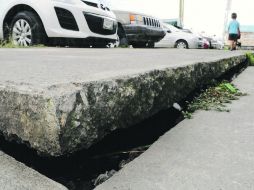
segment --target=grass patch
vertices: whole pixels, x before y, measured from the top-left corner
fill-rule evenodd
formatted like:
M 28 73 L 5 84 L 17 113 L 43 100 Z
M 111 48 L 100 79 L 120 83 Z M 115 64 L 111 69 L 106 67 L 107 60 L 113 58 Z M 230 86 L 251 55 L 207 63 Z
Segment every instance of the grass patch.
M 29 46 L 24 46 L 16 45 L 11 41 L 6 42 L 8 41 L 0 41 L 0 48 L 25 48 L 38 47 L 36 48 L 46 47 L 42 44 L 35 45 Z
M 229 50 L 231 48 L 227 45 L 226 44 L 223 48 L 223 50 Z
M 119 45 L 118 48 L 129 48 L 129 45 Z
M 185 118 L 191 119 L 193 114 L 196 110 L 206 110 L 206 111 L 210 110 L 214 110 L 222 112 L 228 112 L 231 110 L 227 109 L 226 104 L 230 103 L 234 100 L 238 100 L 240 96 L 244 96 L 248 94 L 244 93 L 243 93 L 238 90 L 234 85 L 226 81 L 224 81 L 215 86 L 210 87 L 202 92 L 199 96 L 194 98 L 195 99 L 191 102 L 187 102 L 188 105 L 186 111 L 182 111 L 183 114 Z
M 21 48 L 21 47 L 16 45 L 11 42 L 2 41 L 1 43 L 0 41 L 0 48 Z
M 249 66 L 254 66 L 254 53 L 250 52 L 246 53 L 246 54 Z

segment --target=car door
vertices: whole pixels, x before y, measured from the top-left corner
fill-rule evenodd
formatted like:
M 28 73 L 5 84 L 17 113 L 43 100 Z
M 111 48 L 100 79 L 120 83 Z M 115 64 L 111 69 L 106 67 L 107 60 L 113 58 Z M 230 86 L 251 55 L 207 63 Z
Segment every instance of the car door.
M 162 47 L 173 48 L 174 46 L 174 37 L 175 39 L 173 32 L 170 32 L 172 31 L 168 29 L 164 31 L 166 32 L 166 34 L 164 38 L 160 41 L 157 43 L 156 43 L 155 47 Z

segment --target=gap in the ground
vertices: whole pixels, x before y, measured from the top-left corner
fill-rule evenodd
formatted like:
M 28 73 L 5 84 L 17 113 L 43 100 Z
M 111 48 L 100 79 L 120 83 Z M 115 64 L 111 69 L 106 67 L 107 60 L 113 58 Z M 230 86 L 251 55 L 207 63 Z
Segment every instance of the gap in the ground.
M 141 154 L 153 143 L 161 136 L 184 119 L 181 112 L 173 108 L 166 109 L 168 110 L 163 110 L 151 117 L 138 124 L 127 129 L 122 129 L 114 131 L 113 133 L 107 136 L 101 141 L 87 150 L 77 152 L 71 155 L 52 158 L 38 156 L 35 150 L 29 149 L 26 145 L 18 144 L 15 142 L 6 141 L 3 136 L 0 136 L 0 149 L 14 158 L 32 168 L 52 179 L 64 185 L 71 190 L 92 190 L 94 187 L 94 180 L 101 174 L 103 174 L 108 171 L 118 171 L 122 166 Z M 243 70 L 247 64 L 246 63 L 242 63 L 219 78 L 217 81 L 228 80 L 230 81 L 233 78 Z M 204 89 L 208 87 L 206 85 L 195 90 L 182 100 L 177 103 L 183 108 L 187 107 L 186 101 L 190 102 L 196 96 Z

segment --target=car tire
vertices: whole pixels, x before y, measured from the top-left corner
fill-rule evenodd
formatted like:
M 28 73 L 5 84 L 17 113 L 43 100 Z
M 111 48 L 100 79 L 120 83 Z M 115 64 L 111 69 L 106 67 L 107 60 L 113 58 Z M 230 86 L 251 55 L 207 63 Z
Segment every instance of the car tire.
M 92 47 L 95 48 L 109 48 L 109 43 L 95 43 L 97 44 L 93 44 Z
M 35 13 L 28 11 L 24 11 L 17 13 L 13 18 L 10 26 L 11 26 L 10 34 L 9 35 L 11 39 L 10 39 L 15 45 L 24 46 L 29 46 L 41 44 L 45 44 L 46 40 L 46 36 L 43 25 L 38 17 Z
M 117 35 L 117 39 L 116 46 L 119 47 L 119 46 L 122 47 L 127 47 L 129 45 L 128 42 L 124 29 L 122 27 L 118 27 Z
M 137 43 L 132 43 L 132 47 L 135 48 L 146 48 L 147 47 L 147 43 L 145 42 L 135 42 Z
M 188 49 L 189 47 L 188 48 L 188 43 L 187 42 L 183 40 L 180 40 L 176 42 L 175 47 L 175 48 L 180 49 Z
M 155 47 L 155 43 L 153 42 L 149 42 L 147 45 L 148 48 L 154 48 Z
M 138 43 L 134 43 L 132 44 L 133 48 L 154 48 L 155 47 L 155 43 L 153 42 L 136 42 Z

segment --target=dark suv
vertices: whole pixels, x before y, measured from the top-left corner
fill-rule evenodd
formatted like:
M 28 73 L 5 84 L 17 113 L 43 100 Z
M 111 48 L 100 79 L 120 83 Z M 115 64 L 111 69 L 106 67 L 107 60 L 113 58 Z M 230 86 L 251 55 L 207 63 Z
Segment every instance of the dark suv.
M 115 10 L 112 12 L 114 12 L 117 18 L 118 24 L 118 33 L 119 45 L 131 45 L 135 48 L 153 48 L 155 43 L 156 42 L 160 41 L 165 35 L 165 33 L 161 25 L 160 21 L 156 18 L 149 16 L 143 14 L 126 11 Z

